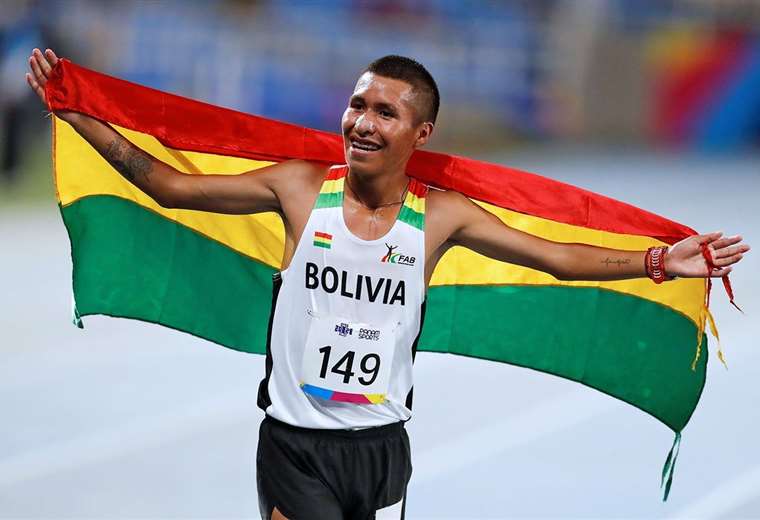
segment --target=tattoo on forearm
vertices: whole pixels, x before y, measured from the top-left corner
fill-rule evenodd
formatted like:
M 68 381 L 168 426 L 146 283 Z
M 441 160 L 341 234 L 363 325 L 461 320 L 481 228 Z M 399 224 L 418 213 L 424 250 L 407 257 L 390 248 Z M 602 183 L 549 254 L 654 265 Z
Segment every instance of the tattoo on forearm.
M 624 265 L 628 265 L 632 261 L 628 258 L 624 259 L 612 259 L 608 257 L 603 260 L 600 263 L 606 264 L 604 265 L 609 268 L 611 265 L 615 265 L 619 268 Z
M 141 176 L 150 183 L 149 176 L 152 172 L 153 166 L 152 158 L 148 154 L 128 143 L 123 139 L 115 139 L 108 144 L 104 154 L 105 157 L 113 167 L 129 180 L 133 182 L 137 177 Z

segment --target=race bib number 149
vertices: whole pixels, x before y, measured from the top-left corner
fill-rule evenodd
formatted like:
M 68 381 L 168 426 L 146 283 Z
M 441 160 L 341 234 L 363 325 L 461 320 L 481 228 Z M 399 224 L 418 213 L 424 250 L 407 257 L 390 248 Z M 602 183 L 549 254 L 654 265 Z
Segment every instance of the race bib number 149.
M 378 328 L 367 324 L 347 322 L 336 318 L 312 316 L 303 359 L 301 375 L 301 386 L 304 392 L 316 398 L 360 404 L 374 404 L 383 402 L 388 389 L 395 346 L 392 330 Z

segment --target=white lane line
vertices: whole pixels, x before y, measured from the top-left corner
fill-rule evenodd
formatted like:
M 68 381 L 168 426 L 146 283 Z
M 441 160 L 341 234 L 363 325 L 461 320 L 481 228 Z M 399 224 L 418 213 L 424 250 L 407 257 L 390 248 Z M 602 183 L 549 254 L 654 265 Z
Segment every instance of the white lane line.
M 75 438 L 57 442 L 5 458 L 0 460 L 0 487 L 8 486 L 29 480 L 44 477 L 51 474 L 135 452 L 191 435 L 200 431 L 229 426 L 253 419 L 257 409 L 250 396 L 242 392 L 230 393 L 185 406 L 167 413 L 120 425 Z
M 721 518 L 735 509 L 756 498 L 760 498 L 760 464 L 722 484 L 706 495 L 679 511 L 670 518 L 685 519 L 700 519 Z
M 529 409 L 498 422 L 469 432 L 451 441 L 421 452 L 413 458 L 414 472 L 410 485 L 415 486 L 444 475 L 456 472 L 475 462 L 530 443 L 539 439 L 572 427 L 619 407 L 622 403 L 607 396 L 590 395 L 588 390 L 583 389 L 532 405 Z

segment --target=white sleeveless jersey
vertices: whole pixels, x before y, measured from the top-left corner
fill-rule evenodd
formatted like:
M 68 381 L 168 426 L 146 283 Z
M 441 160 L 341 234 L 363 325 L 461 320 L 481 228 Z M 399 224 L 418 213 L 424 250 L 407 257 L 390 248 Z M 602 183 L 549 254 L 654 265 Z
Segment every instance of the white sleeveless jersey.
M 288 268 L 275 276 L 273 302 L 267 349 L 266 376 L 260 385 L 258 402 L 268 415 L 283 422 L 301 427 L 325 429 L 345 429 L 378 426 L 409 419 L 411 415 L 412 365 L 424 310 L 424 222 L 426 186 L 411 178 L 404 203 L 394 224 L 386 235 L 376 240 L 362 240 L 351 233 L 345 223 L 342 210 L 344 182 L 348 166 L 330 168 Z

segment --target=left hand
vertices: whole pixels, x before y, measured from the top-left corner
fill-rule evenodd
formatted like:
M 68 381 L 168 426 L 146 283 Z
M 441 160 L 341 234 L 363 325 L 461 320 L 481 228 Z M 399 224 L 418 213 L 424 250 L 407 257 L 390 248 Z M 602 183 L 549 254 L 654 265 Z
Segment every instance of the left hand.
M 750 246 L 742 243 L 742 236 L 723 237 L 723 232 L 715 232 L 707 234 L 691 236 L 677 243 L 668 250 L 665 261 L 666 275 L 688 278 L 709 277 L 721 277 L 731 272 L 732 266 L 741 260 L 746 252 L 750 250 Z M 702 244 L 706 244 L 716 269 L 710 272 L 707 263 L 702 254 Z

